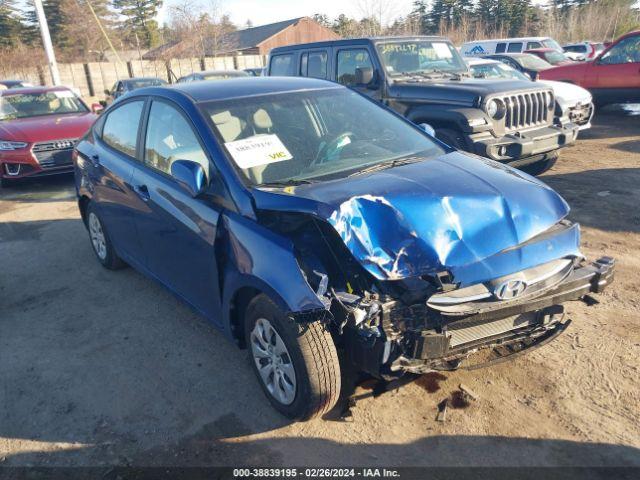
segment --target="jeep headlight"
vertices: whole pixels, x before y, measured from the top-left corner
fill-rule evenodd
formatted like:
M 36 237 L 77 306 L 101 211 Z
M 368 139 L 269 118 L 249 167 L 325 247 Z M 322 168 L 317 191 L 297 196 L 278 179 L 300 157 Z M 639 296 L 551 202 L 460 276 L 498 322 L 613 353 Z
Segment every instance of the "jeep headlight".
M 0 140 L 0 151 L 10 151 L 19 149 L 23 148 L 27 146 L 27 143 L 23 142 L 19 142 L 7 141 Z
M 501 100 L 497 99 L 491 99 L 486 105 L 486 111 L 489 116 L 494 119 L 500 119 L 504 116 L 505 112 L 505 108 L 504 104 Z

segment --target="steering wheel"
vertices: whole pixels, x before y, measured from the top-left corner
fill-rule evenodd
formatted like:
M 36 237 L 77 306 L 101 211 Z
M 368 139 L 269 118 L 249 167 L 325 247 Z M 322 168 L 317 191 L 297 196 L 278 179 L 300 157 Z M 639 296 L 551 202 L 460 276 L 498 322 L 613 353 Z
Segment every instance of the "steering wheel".
M 325 163 L 326 157 L 321 161 L 325 152 L 327 152 L 327 156 L 330 157 L 336 154 L 340 149 L 348 144 L 340 145 L 342 141 L 351 136 L 353 136 L 353 132 L 348 131 L 339 135 L 329 142 L 325 143 L 319 150 L 314 159 L 307 168 L 309 168 Z

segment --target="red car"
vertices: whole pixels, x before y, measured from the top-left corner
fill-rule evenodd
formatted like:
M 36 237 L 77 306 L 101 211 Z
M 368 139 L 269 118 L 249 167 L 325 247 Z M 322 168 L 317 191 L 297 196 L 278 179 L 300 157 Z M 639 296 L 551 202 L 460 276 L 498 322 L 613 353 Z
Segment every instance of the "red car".
M 55 174 L 73 171 L 72 154 L 73 148 L 77 141 L 89 128 L 97 117 L 77 95 L 66 87 L 31 87 L 18 89 L 9 89 L 0 91 L 0 183 L 5 187 L 11 180 L 25 177 Z
M 640 30 L 626 34 L 618 39 L 592 61 L 582 62 L 550 69 L 540 73 L 540 78 L 546 80 L 558 80 L 576 84 L 587 89 L 592 93 L 595 102 L 599 105 L 604 105 L 614 103 L 640 103 Z
M 523 52 L 535 55 L 549 63 L 554 66 L 570 64 L 574 62 L 566 57 L 563 53 L 551 48 L 539 48 L 526 50 Z

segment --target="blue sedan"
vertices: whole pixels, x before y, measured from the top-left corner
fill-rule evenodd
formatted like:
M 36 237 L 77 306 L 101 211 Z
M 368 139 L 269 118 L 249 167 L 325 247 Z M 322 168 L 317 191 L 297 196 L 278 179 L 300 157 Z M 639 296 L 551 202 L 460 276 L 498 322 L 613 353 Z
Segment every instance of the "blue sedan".
M 614 261 L 606 256 L 590 264 L 579 251 L 579 226 L 566 219 L 569 207 L 559 195 L 535 178 L 495 162 L 453 150 L 392 111 L 343 86 L 315 79 L 265 77 L 137 89 L 110 106 L 76 147 L 74 158 L 79 207 L 98 261 L 109 270 L 130 265 L 178 295 L 247 351 L 260 384 L 274 408 L 292 419 L 307 419 L 330 411 L 339 397 L 341 382 L 339 355 L 362 371 L 384 379 L 436 370 L 451 370 L 476 361 L 477 351 L 491 352 L 489 363 L 546 343 L 568 327 L 560 304 L 603 289 L 613 279 Z

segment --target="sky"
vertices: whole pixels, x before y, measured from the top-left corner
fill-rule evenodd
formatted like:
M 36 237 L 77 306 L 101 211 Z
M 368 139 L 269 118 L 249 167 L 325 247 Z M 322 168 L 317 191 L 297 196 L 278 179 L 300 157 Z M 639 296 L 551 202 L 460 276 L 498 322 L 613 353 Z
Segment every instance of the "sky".
M 362 18 L 363 5 L 378 3 L 372 0 L 237 0 L 218 0 L 220 13 L 228 13 L 235 24 L 243 27 L 249 19 L 255 27 L 256 26 L 304 16 L 310 16 L 316 13 L 323 13 L 332 19 L 343 13 L 351 17 Z M 412 10 L 412 0 L 388 0 L 384 3 L 388 12 L 385 16 L 390 20 L 405 15 Z M 159 13 L 158 20 L 160 24 L 168 19 L 171 6 L 181 3 L 181 0 L 165 0 L 162 8 Z M 204 6 L 210 4 L 208 0 L 200 0 Z

